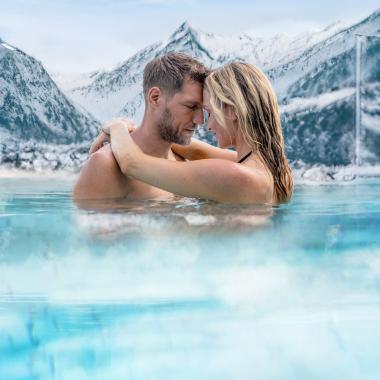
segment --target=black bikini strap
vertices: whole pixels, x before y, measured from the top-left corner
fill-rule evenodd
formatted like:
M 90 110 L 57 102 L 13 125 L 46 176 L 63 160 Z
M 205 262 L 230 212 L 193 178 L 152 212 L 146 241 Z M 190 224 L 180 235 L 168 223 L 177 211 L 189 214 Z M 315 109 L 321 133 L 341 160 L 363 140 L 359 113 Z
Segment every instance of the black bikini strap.
M 249 157 L 252 153 L 252 151 L 250 152 L 238 161 L 238 163 L 241 163 Z

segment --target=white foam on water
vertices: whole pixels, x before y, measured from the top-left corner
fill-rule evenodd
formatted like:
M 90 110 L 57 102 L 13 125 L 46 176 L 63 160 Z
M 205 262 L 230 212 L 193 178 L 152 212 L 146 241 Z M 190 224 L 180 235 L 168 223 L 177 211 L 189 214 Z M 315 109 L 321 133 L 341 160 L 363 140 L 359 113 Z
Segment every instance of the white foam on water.
M 324 303 L 330 299 L 344 299 L 355 294 L 352 288 L 348 294 L 346 289 L 351 288 L 350 278 L 335 284 L 336 264 L 343 270 L 349 271 L 354 267 L 359 267 L 367 274 L 355 286 L 358 296 L 362 297 L 361 291 L 373 277 L 379 274 L 380 251 L 372 250 L 347 254 L 337 261 L 331 260 L 329 269 L 319 266 L 291 265 L 274 258 L 262 258 L 262 264 L 253 266 L 239 265 L 224 267 L 213 261 L 200 266 L 198 262 L 202 258 L 200 249 L 196 242 L 191 246 L 188 239 L 182 250 L 180 241 L 166 253 L 162 251 L 158 253 L 153 239 L 146 241 L 142 251 L 133 252 L 125 246 L 125 251 L 117 246 L 109 248 L 101 257 L 97 257 L 88 252 L 78 252 L 74 246 L 69 254 L 64 256 L 34 257 L 21 262 L 0 264 L 0 296 L 4 299 L 23 299 L 18 296 L 44 300 L 51 303 L 110 303 L 119 302 L 138 303 L 186 300 L 217 300 L 225 304 L 264 308 L 270 306 L 272 299 L 281 306 L 304 304 L 303 296 L 306 292 L 311 303 Z M 264 255 L 261 247 L 253 247 L 248 257 L 258 257 Z M 170 244 L 173 239 L 168 236 L 163 238 Z M 365 297 L 370 296 L 370 290 L 366 289 Z M 225 252 L 224 256 L 234 254 Z M 165 242 L 161 242 L 161 246 L 165 246 Z
M 185 219 L 188 224 L 192 226 L 197 226 L 210 225 L 215 224 L 216 220 L 216 217 L 211 215 L 210 215 L 189 214 L 185 215 Z
M 122 236 L 127 233 L 138 232 L 142 229 L 151 231 L 154 230 L 159 231 L 167 225 L 164 219 L 155 218 L 151 215 L 142 213 L 140 214 L 129 213 L 125 212 L 126 213 L 98 213 L 84 214 L 84 213 L 76 215 L 76 224 L 82 233 L 98 239 L 103 239 L 114 238 L 117 236 Z

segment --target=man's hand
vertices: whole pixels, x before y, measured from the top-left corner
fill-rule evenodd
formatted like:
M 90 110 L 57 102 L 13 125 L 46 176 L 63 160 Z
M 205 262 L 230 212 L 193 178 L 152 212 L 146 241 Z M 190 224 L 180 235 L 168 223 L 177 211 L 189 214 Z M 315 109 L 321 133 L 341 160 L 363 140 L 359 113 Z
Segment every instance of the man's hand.
M 104 146 L 105 143 L 110 143 L 109 129 L 112 124 L 117 123 L 121 123 L 129 127 L 128 128 L 129 133 L 132 133 L 136 128 L 136 127 L 133 121 L 129 119 L 125 118 L 116 118 L 109 122 L 104 124 L 101 128 L 100 133 L 96 139 L 95 139 L 90 148 L 89 155 L 93 154 L 94 153 Z

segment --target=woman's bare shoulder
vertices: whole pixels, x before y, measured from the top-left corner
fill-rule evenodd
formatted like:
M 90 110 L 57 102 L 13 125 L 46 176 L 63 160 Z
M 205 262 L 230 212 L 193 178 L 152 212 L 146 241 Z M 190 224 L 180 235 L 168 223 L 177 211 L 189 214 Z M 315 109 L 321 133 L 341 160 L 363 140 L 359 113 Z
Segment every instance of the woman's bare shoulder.
M 261 170 L 257 170 L 253 167 L 222 159 L 207 159 L 194 162 L 190 161 L 189 164 L 197 165 L 199 173 L 205 182 L 213 183 L 213 187 L 218 194 L 219 200 L 226 202 L 239 203 L 272 203 L 273 193 L 273 184 L 269 176 Z

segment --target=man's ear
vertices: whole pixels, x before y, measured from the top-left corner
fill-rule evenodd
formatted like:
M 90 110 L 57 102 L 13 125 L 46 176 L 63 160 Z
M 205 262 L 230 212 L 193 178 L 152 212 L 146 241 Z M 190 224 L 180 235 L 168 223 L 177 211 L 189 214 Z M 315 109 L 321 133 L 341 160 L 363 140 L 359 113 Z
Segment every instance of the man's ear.
M 163 93 L 160 89 L 159 87 L 151 87 L 148 92 L 147 96 L 148 102 L 152 107 L 158 107 L 161 103 L 163 100 Z

